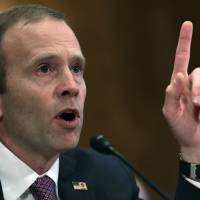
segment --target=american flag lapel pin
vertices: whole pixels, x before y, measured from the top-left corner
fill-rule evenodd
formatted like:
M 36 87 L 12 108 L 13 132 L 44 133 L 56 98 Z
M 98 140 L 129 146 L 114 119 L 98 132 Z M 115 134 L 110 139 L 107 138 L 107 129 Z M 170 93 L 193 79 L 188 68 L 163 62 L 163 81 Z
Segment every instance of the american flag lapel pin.
M 88 190 L 87 185 L 85 182 L 72 181 L 72 183 L 74 190 Z

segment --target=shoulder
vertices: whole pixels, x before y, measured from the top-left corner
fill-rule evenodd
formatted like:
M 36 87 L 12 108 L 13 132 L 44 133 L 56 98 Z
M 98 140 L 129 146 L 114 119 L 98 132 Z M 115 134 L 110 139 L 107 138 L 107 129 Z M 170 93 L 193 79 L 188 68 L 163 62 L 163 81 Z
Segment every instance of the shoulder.
M 76 164 L 79 169 L 80 166 L 83 170 L 85 166 L 91 170 L 97 171 L 99 170 L 104 173 L 108 172 L 110 169 L 113 173 L 113 169 L 117 170 L 124 171 L 124 173 L 128 173 L 130 175 L 131 173 L 129 169 L 117 158 L 111 155 L 107 155 L 101 154 L 91 149 L 89 149 L 77 148 L 69 152 L 64 153 L 61 157 L 61 159 L 64 159 L 65 156 L 67 156 L 75 160 L 77 164 Z
M 75 160 L 76 163 L 75 168 L 75 172 L 79 174 L 78 176 L 88 180 L 88 182 L 92 183 L 94 190 L 100 193 L 104 193 L 106 196 L 106 191 L 112 192 L 119 196 L 121 195 L 125 195 L 125 192 L 127 197 L 124 196 L 120 199 L 133 199 L 131 198 L 126 198 L 132 196 L 136 197 L 138 193 L 138 189 L 136 185 L 133 173 L 117 158 L 111 155 L 104 155 L 94 151 L 95 150 L 87 149 L 77 148 L 72 151 L 65 153 L 61 155 L 61 159 L 65 159 L 65 156 Z M 112 195 L 111 199 L 115 199 Z M 120 191 L 124 191 L 123 193 Z

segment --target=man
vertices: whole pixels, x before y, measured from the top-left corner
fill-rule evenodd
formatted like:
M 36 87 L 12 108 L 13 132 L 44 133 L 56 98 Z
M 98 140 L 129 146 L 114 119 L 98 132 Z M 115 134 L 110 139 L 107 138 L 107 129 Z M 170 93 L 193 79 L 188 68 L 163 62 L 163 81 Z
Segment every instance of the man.
M 0 68 L 1 85 L 0 108 L 0 137 L 1 141 L 0 148 L 0 177 L 2 189 L 0 199 L 14 200 L 19 199 L 59 199 L 64 200 L 68 199 L 79 200 L 85 199 L 98 200 L 138 200 L 138 189 L 130 171 L 118 160 L 111 156 L 104 156 L 89 150 L 85 150 L 77 148 L 83 120 L 83 110 L 86 93 L 86 88 L 83 76 L 85 60 L 76 37 L 61 13 L 46 7 L 38 5 L 27 5 L 14 7 L 0 14 L 0 39 L 1 43 L 0 54 L 1 59 Z M 163 110 L 174 132 L 181 147 L 182 159 L 189 162 L 200 162 L 198 155 L 198 148 L 200 141 L 198 143 L 198 113 L 195 108 L 199 106 L 198 89 L 198 70 L 194 71 L 188 79 L 187 70 L 192 27 L 191 23 L 187 22 L 182 26 L 172 80 L 166 94 L 166 101 Z M 194 200 L 200 197 L 200 191 L 195 185 L 197 181 L 191 183 L 191 179 L 184 178 L 181 174 L 177 192 L 177 199 L 182 200 L 192 196 Z M 192 100 L 190 94 L 197 95 Z M 192 83 L 189 88 L 188 83 Z

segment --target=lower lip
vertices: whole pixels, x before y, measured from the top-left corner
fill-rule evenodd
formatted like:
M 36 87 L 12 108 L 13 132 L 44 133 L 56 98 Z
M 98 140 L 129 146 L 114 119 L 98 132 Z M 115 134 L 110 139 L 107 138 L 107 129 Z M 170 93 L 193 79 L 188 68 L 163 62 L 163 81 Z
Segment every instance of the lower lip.
M 56 118 L 57 123 L 63 127 L 63 128 L 70 129 L 74 129 L 78 127 L 80 123 L 80 118 L 77 118 L 77 116 L 74 120 L 70 121 L 63 120 L 62 118 Z

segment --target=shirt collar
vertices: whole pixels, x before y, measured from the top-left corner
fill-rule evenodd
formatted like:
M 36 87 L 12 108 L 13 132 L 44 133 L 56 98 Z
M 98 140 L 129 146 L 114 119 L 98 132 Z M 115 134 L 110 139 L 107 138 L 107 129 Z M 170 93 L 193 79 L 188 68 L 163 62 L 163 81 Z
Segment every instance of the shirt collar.
M 3 165 L 0 165 L 0 173 L 2 188 L 5 199 L 14 200 L 15 200 L 21 196 L 39 176 L 34 170 L 22 161 L 9 150 L 0 142 L 0 163 L 3 163 Z M 45 174 L 41 175 L 40 176 L 47 175 L 51 178 L 53 179 L 56 184 L 56 189 L 57 187 L 58 179 L 59 163 L 59 159 L 57 159 L 52 166 Z

